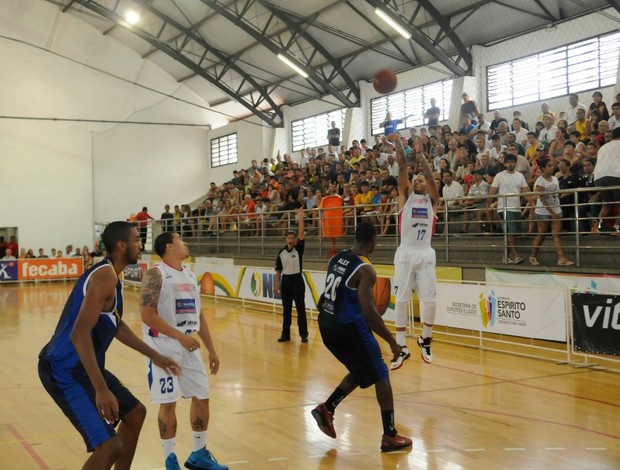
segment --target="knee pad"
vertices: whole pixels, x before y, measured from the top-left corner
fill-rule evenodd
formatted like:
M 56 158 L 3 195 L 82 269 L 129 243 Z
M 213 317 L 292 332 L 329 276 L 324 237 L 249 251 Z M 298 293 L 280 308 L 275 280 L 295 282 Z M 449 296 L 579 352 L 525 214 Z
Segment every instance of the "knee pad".
M 409 301 L 397 301 L 395 304 L 395 321 L 396 327 L 406 327 L 408 323 L 408 307 Z
M 427 324 L 434 325 L 436 314 L 436 300 L 432 299 L 434 300 L 428 301 L 422 301 L 422 321 Z

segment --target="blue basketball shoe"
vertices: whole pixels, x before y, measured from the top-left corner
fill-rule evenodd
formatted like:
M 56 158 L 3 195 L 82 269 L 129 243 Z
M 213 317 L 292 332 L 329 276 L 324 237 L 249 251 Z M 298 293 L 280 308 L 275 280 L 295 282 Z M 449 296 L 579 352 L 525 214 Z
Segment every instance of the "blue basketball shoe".
M 166 459 L 165 464 L 165 469 L 168 470 L 181 470 L 177 457 L 175 453 L 171 453 Z
M 228 470 L 228 467 L 220 464 L 217 461 L 210 452 L 205 447 L 197 451 L 192 452 L 185 463 L 185 467 L 191 470 Z

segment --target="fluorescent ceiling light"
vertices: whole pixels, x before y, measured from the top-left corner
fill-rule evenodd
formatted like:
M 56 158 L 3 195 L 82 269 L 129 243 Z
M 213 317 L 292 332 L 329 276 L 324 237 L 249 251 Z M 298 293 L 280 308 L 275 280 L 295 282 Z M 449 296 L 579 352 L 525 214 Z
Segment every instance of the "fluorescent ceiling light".
M 140 20 L 140 16 L 139 13 L 134 10 L 128 10 L 125 14 L 125 19 L 130 25 L 134 25 Z
M 400 34 L 407 39 L 411 39 L 412 35 L 400 25 L 392 18 L 386 13 L 382 10 L 376 7 L 375 12 L 376 14 L 387 23 Z
M 309 75 L 302 69 L 285 56 L 282 54 L 277 54 L 277 57 L 304 78 L 308 78 Z

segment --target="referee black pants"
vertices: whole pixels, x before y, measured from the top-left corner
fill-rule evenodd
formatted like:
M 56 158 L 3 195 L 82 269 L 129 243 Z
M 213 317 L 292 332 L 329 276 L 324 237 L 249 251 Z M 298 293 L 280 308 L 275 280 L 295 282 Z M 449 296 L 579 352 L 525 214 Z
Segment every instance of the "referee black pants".
M 305 285 L 302 274 L 296 274 L 292 275 L 281 275 L 281 294 L 283 309 L 283 324 L 281 337 L 286 338 L 290 338 L 290 331 L 292 319 L 292 308 L 294 300 L 297 311 L 297 323 L 300 337 L 307 338 L 308 334 L 305 304 Z

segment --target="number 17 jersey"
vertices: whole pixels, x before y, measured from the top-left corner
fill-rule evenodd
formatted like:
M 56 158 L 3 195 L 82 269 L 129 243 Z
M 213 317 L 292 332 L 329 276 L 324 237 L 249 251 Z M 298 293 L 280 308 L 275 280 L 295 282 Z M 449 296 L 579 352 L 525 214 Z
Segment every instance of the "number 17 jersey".
M 401 240 L 400 247 L 431 247 L 431 241 L 436 217 L 433 210 L 433 203 L 431 197 L 427 194 L 417 194 L 412 192 L 409 196 L 404 206 L 399 210 L 399 223 Z

